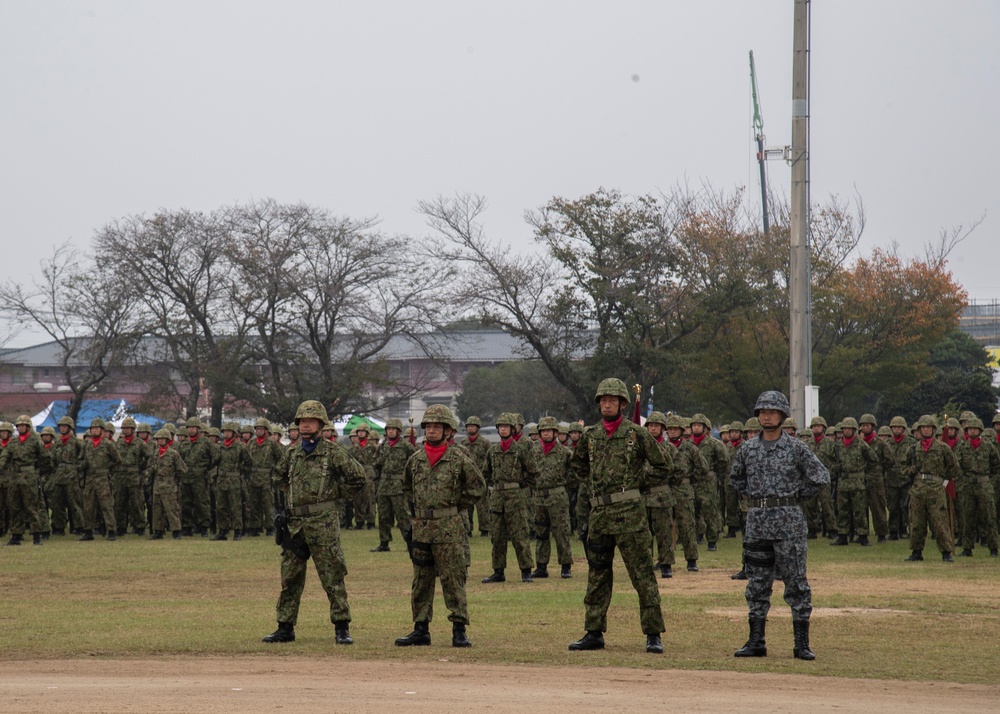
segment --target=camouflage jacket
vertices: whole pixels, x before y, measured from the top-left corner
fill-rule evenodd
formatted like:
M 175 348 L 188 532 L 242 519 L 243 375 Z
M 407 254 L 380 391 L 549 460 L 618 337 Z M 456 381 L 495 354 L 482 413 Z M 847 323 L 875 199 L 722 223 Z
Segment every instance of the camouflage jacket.
M 462 543 L 467 537 L 462 512 L 476 503 L 484 493 L 485 483 L 482 475 L 470 457 L 460 449 L 450 445 L 432 468 L 424 448 L 418 449 L 407 462 L 403 473 L 402 486 L 404 495 L 413 508 L 412 529 L 413 541 L 419 543 Z
M 783 433 L 775 442 L 765 442 L 761 435 L 746 442 L 737 452 L 732 464 L 729 477 L 730 484 L 739 494 L 748 496 L 751 500 L 747 514 L 745 536 L 746 540 L 781 540 L 797 538 L 805 539 L 807 534 L 806 520 L 800 505 L 756 507 L 753 499 L 789 497 L 802 501 L 816 495 L 824 484 L 830 484 L 830 473 L 808 446 L 798 439 Z
M 146 474 L 146 482 L 151 484 L 151 493 L 161 495 L 175 494 L 178 490 L 180 482 L 188 470 L 184 460 L 181 456 L 178 449 L 168 448 L 161 455 L 159 447 L 155 446 L 148 464 Z
M 377 448 L 374 468 L 379 477 L 378 496 L 394 496 L 402 494 L 402 476 L 408 460 L 417 451 L 405 438 L 400 438 L 392 445 L 387 438 Z
M 301 442 L 299 446 L 290 452 L 281 469 L 276 472 L 274 479 L 285 496 L 285 500 L 289 508 L 319 504 L 330 504 L 339 499 L 350 499 L 357 495 L 366 484 L 365 470 L 350 454 L 346 448 L 320 437 L 311 453 L 306 453 Z M 301 518 L 289 517 L 289 530 L 293 534 L 301 529 Z M 333 513 L 331 504 L 329 512 Z
M 910 449 L 902 452 L 900 468 L 907 477 L 914 479 L 910 491 L 918 494 L 928 491 L 944 490 L 944 481 L 957 480 L 961 475 L 957 459 L 951 448 L 935 438 L 931 440 L 928 449 L 924 449 L 921 441 L 915 440 Z
M 17 433 L 13 434 L 6 448 L 0 451 L 0 471 L 9 471 L 9 483 L 18 484 L 36 485 L 40 472 L 50 467 L 51 462 L 49 453 L 44 447 L 39 436 L 33 432 L 29 432 L 23 442 Z
M 489 441 L 479 433 L 473 442 L 468 436 L 458 441 L 458 443 L 466 448 L 477 467 L 481 470 L 485 467 L 486 456 L 491 445 Z
M 892 472 L 886 476 L 886 485 L 892 487 L 903 487 L 909 485 L 910 477 L 905 474 L 901 466 L 905 459 L 904 454 L 913 448 L 918 441 L 906 433 L 903 438 L 897 442 L 894 436 L 886 442 L 893 455 L 895 466 Z
M 54 440 L 52 456 L 54 470 L 52 478 L 54 483 L 65 484 L 77 482 L 81 471 L 83 454 L 83 443 L 71 432 L 64 443 L 60 435 Z
M 674 467 L 670 452 L 659 447 L 653 437 L 643 428 L 624 418 L 617 429 L 609 436 L 601 424 L 587 430 L 582 436 L 571 458 L 571 475 L 583 485 L 581 492 L 591 498 L 600 498 L 603 502 L 592 506 L 589 518 L 589 532 L 594 535 L 619 534 L 639 531 L 648 527 L 644 501 L 638 493 L 632 499 L 632 494 L 666 482 Z
M 569 477 L 569 464 L 572 452 L 556 442 L 548 455 L 544 453 L 541 443 L 532 446 L 532 458 L 538 468 L 538 474 L 534 485 L 535 491 L 569 487 L 572 483 Z
M 976 481 L 982 482 L 1000 474 L 1000 457 L 997 450 L 983 438 L 977 449 L 966 440 L 961 440 L 955 452 L 958 463 L 962 471 L 962 477 L 956 485 L 967 481 L 970 485 Z
M 713 485 L 728 475 L 731 457 L 727 448 L 720 440 L 716 439 L 709 434 L 698 444 L 691 443 L 701 452 L 712 474 L 711 479 Z
M 878 467 L 879 463 L 878 457 L 875 453 L 864 441 L 857 433 L 848 447 L 843 440 L 835 443 L 835 469 L 837 477 L 838 490 L 845 492 L 866 490 L 869 470 Z
M 647 508 L 672 508 L 677 504 L 669 483 L 656 486 L 647 487 L 643 492 L 644 501 Z M 662 437 L 658 442 L 654 439 L 660 449 L 665 452 L 665 458 L 672 463 L 676 463 L 678 451 L 666 438 Z M 645 467 L 647 474 L 647 480 L 653 473 L 653 467 L 647 463 Z
M 534 487 L 538 473 L 538 468 L 529 449 L 524 448 L 517 442 L 512 442 L 505 453 L 501 444 L 492 444 L 487 453 L 486 462 L 482 474 L 490 491 L 490 509 L 495 512 L 503 512 L 505 503 L 522 504 L 525 489 Z M 504 488 L 505 484 L 511 485 L 517 483 L 521 488 Z
M 91 441 L 82 445 L 82 460 L 81 471 L 86 480 L 98 477 L 108 477 L 121 462 L 121 456 L 114 442 L 107 438 L 102 438 L 96 447 Z
M 234 439 L 228 446 L 223 441 L 219 448 L 218 473 L 218 483 L 223 486 L 231 486 L 242 483 L 244 479 L 248 479 L 253 467 L 253 463 L 247 448 L 239 439 Z
M 862 434 L 857 435 L 866 443 L 876 456 L 876 462 L 868 468 L 866 472 L 869 483 L 887 479 L 892 474 L 897 470 L 896 460 L 894 454 L 888 444 L 884 441 L 875 436 L 869 441 L 865 440 Z
M 205 434 L 201 434 L 192 444 L 190 440 L 181 444 L 179 450 L 187 467 L 187 472 L 182 480 L 189 483 L 204 480 L 208 478 L 216 463 L 215 446 Z
M 685 439 L 681 439 L 677 445 L 671 441 L 667 440 L 675 449 L 674 470 L 670 483 L 674 487 L 688 484 L 693 485 L 697 484 L 701 485 L 709 483 L 711 472 L 708 464 L 701 452 L 693 443 Z
M 834 467 L 836 459 L 835 448 L 834 442 L 824 436 L 818 443 L 812 436 L 807 443 L 810 449 L 817 457 L 823 465 L 830 472 L 832 480 L 836 476 Z
M 359 444 L 350 446 L 350 454 L 358 463 L 362 465 L 368 477 L 374 479 L 376 475 L 375 465 L 377 457 L 378 444 L 375 439 L 369 438 L 363 447 Z
M 146 472 L 150 455 L 149 447 L 137 437 L 133 436 L 130 443 L 123 438 L 116 442 L 121 458 L 121 464 L 116 472 L 126 476 L 143 476 Z
M 255 436 L 246 444 L 253 463 L 253 468 L 250 480 L 251 485 L 259 487 L 269 487 L 276 470 L 283 457 L 281 446 L 268 437 L 261 442 Z

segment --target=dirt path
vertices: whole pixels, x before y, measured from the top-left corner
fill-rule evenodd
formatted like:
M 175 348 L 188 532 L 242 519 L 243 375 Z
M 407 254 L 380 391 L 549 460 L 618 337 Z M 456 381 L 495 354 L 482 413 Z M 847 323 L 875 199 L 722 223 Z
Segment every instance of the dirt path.
M 580 667 L 537 667 L 470 665 L 445 661 L 411 664 L 287 658 L 171 658 L 142 660 L 47 660 L 24 662 L 0 662 L 0 712 L 86 713 L 91 712 L 210 712 L 222 714 L 256 712 L 390 712 L 395 708 L 409 712 L 478 711 L 654 711 L 663 710 L 691 712 L 794 711 L 878 712 L 882 714 L 936 712 L 997 712 L 1000 686 L 922 683 L 743 673 Z

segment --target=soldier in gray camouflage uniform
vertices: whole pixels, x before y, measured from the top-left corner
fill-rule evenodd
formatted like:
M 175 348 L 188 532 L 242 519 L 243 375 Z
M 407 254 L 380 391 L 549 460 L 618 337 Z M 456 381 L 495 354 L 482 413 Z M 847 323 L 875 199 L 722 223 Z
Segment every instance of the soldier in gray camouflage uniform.
M 787 397 L 778 391 L 766 391 L 756 400 L 755 413 L 763 431 L 760 437 L 749 441 L 736 452 L 730 472 L 730 481 L 735 489 L 749 499 L 744 546 L 746 571 L 748 579 L 745 595 L 748 604 L 750 636 L 744 647 L 734 653 L 737 657 L 766 657 L 765 626 L 776 571 L 784 582 L 784 599 L 791 606 L 794 635 L 793 657 L 808 660 L 816 659 L 809 645 L 809 619 L 812 611 L 811 592 L 806 576 L 807 526 L 800 502 L 818 492 L 822 485 L 830 482 L 829 472 L 807 446 L 797 439 L 781 432 L 780 425 L 790 412 Z

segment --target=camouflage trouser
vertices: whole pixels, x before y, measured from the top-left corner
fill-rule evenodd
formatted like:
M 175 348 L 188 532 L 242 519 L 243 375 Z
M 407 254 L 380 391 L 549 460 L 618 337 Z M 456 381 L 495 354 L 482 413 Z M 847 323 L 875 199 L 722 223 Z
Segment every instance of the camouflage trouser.
M 993 474 L 990 480 L 994 495 L 994 509 L 997 514 L 995 521 L 997 524 L 998 530 L 1000 530 L 1000 474 Z
M 37 486 L 39 510 L 39 524 L 42 533 L 47 534 L 52 533 L 51 520 L 47 498 L 47 491 L 45 482 L 39 478 Z
M 587 554 L 589 567 L 587 588 L 584 600 L 586 613 L 585 618 L 585 630 L 607 632 L 607 612 L 612 598 L 613 586 L 613 559 L 616 545 L 620 552 L 633 586 L 638 595 L 641 627 L 644 634 L 659 634 L 665 631 L 658 587 L 653 569 L 651 536 L 647 528 L 636 532 L 607 535 L 588 534 Z
M 378 519 L 379 541 L 387 543 L 392 541 L 392 528 L 394 524 L 398 526 L 401 532 L 405 531 L 410 522 L 409 510 L 406 506 L 405 498 L 401 493 L 392 495 L 378 495 Z
M 899 486 L 886 485 L 886 496 L 888 512 L 888 529 L 891 534 L 904 535 L 907 533 L 908 516 L 904 507 L 909 488 L 908 484 L 898 485 Z
M 488 493 L 484 493 L 483 497 L 477 501 L 475 508 L 478 524 L 478 528 L 481 533 L 489 532 L 491 528 L 491 517 L 489 509 L 489 500 Z
M 536 561 L 539 566 L 546 565 L 550 562 L 551 549 L 550 538 L 555 540 L 559 565 L 571 565 L 573 561 L 570 542 L 570 525 L 569 498 L 565 492 L 558 495 L 539 499 L 535 511 L 536 547 Z
M 413 622 L 431 622 L 433 615 L 433 603 L 436 578 L 440 578 L 445 605 L 449 611 L 448 620 L 454 623 L 469 624 L 468 607 L 465 587 L 467 570 L 465 550 L 462 543 L 440 543 L 430 544 L 413 542 L 412 546 L 413 576 L 411 592 Z
M 9 515 L 9 528 L 12 535 L 22 535 L 26 527 L 30 533 L 40 533 L 42 529 L 40 521 L 37 476 L 25 476 L 19 475 L 12 478 L 7 485 L 7 504 Z
M 243 496 L 241 479 L 237 478 L 220 478 L 216 485 L 215 497 L 216 509 L 216 522 L 217 528 L 221 533 L 231 528 L 235 531 L 241 531 L 243 527 Z
M 987 547 L 992 550 L 999 548 L 997 522 L 993 489 L 989 478 L 984 476 L 973 476 L 968 479 L 963 491 L 959 495 L 961 517 L 962 522 L 961 535 L 963 548 L 971 550 L 976 546 L 977 534 L 987 537 Z M 985 523 L 985 530 L 979 530 Z
M 577 488 L 576 508 L 575 512 L 577 525 L 577 531 L 582 533 L 584 529 L 588 527 L 590 509 L 589 498 L 588 498 L 583 484 L 579 484 Z
M 647 507 L 647 514 L 651 535 L 651 548 L 655 542 L 658 556 L 656 560 L 656 566 L 672 565 L 676 562 L 673 547 L 673 508 Z
M 376 506 L 374 481 L 370 476 L 366 476 L 365 485 L 353 500 L 354 510 L 354 520 L 357 525 L 369 525 L 374 527 L 376 523 L 375 510 Z
M 880 474 L 869 479 L 867 484 L 868 504 L 872 517 L 872 528 L 877 536 L 884 537 L 889 534 L 888 526 L 886 496 L 883 476 Z
M 744 528 L 745 518 L 745 509 L 741 509 L 739 494 L 727 481 L 725 486 L 726 502 L 726 527 L 741 530 Z
M 719 513 L 718 492 L 715 479 L 708 483 L 699 483 L 694 486 L 695 493 L 696 525 L 696 535 L 704 537 L 707 543 L 716 543 L 721 529 L 721 521 Z
M 952 552 L 954 548 L 950 524 L 947 500 L 948 498 L 943 486 L 933 487 L 915 483 L 910 492 L 910 507 L 909 511 L 910 529 L 910 550 L 923 551 L 927 530 L 929 526 L 941 552 Z
M 247 484 L 245 494 L 246 511 L 245 528 L 250 529 L 258 529 L 271 526 L 273 519 L 269 517 L 270 510 L 273 506 L 270 489 L 265 485 L 251 481 Z
M 866 490 L 847 490 L 840 488 L 837 495 L 838 535 L 845 536 L 849 535 L 852 525 L 856 536 L 867 536 L 869 532 L 868 509 L 868 495 Z
M 201 475 L 195 475 L 181 480 L 180 489 L 181 523 L 183 528 L 208 528 L 211 520 L 209 494 L 205 478 Z
M 109 481 L 107 474 L 93 474 L 88 476 L 83 492 L 83 511 L 84 529 L 93 531 L 97 526 L 98 509 L 103 516 L 105 528 L 108 533 L 116 532 L 116 524 L 114 510 L 114 504 Z
M 152 531 L 162 533 L 168 530 L 174 532 L 181 531 L 180 511 L 176 491 L 163 493 L 152 493 L 152 520 L 151 527 Z
M 673 510 L 673 514 L 676 524 L 677 539 L 682 545 L 686 560 L 697 560 L 699 556 L 697 542 L 695 512 L 695 497 L 693 488 L 687 484 L 678 486 L 671 486 L 671 490 L 675 500 L 675 506 Z
M 719 512 L 719 517 L 720 531 L 723 526 L 728 525 L 727 514 L 726 483 L 727 479 L 725 475 L 717 478 L 717 488 L 716 495 Z
M 503 512 L 491 512 L 493 527 L 490 532 L 492 543 L 492 566 L 494 570 L 505 570 L 507 561 L 507 543 L 509 538 L 514 548 L 520 570 L 530 569 L 534 567 L 530 545 L 529 532 L 528 512 L 526 502 L 519 505 L 508 502 Z
M 807 545 L 805 538 L 782 540 L 744 542 L 744 569 L 748 579 L 745 593 L 750 619 L 766 619 L 769 611 L 773 583 L 776 572 L 784 581 L 784 599 L 791 608 L 793 621 L 807 621 L 811 614 L 811 590 L 806 577 Z
M 833 533 L 838 529 L 831 496 L 831 489 L 829 484 L 823 484 L 819 493 L 803 501 L 802 507 L 807 519 L 808 529 L 819 533 Z
M 345 581 L 347 568 L 340 540 L 340 530 L 336 511 L 330 510 L 300 519 L 292 519 L 289 525 L 295 539 L 304 541 L 308 546 L 321 584 L 327 595 L 330 605 L 330 622 L 351 621 Z M 307 562 L 294 556 L 291 551 L 283 551 L 281 555 L 281 590 L 276 607 L 277 621 L 294 625 L 297 621 L 299 606 L 305 582 Z
M 140 476 L 136 474 L 120 474 L 113 477 L 115 504 L 116 523 L 119 530 L 124 530 L 130 525 L 137 530 L 146 528 L 145 498 L 142 490 Z
M 83 527 L 82 503 L 82 495 L 75 477 L 58 481 L 50 478 L 47 484 L 47 494 L 49 506 L 51 510 L 51 524 L 54 532 L 63 532 L 68 523 L 72 529 L 79 529 Z

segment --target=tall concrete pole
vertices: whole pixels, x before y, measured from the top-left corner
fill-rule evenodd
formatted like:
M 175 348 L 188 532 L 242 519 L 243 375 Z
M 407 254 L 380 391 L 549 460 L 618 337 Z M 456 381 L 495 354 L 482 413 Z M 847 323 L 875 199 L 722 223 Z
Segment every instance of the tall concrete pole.
M 789 297 L 790 307 L 790 402 L 793 416 L 803 429 L 806 422 L 805 389 L 812 382 L 811 349 L 810 261 L 808 230 L 809 218 L 809 33 L 810 0 L 794 0 L 794 11 L 791 171 L 790 241 L 791 245 Z

